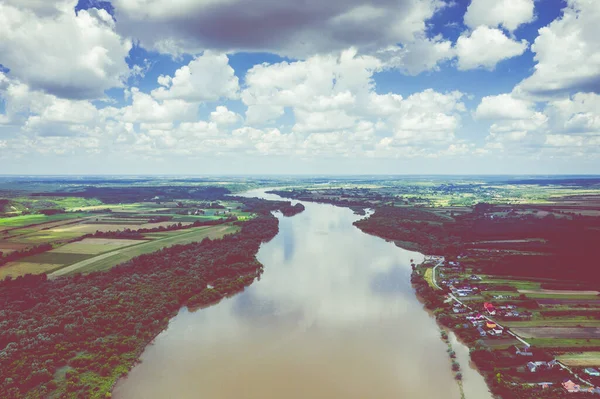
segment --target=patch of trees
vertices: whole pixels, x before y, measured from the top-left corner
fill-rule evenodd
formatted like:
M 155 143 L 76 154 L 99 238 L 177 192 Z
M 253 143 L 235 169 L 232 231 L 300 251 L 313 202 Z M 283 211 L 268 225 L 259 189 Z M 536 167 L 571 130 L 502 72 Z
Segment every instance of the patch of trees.
M 173 219 L 173 216 L 167 215 L 161 215 L 159 216 L 155 216 L 148 220 L 148 223 L 156 223 L 167 222 Z
M 416 244 L 416 249 L 429 254 L 444 254 L 448 248 L 461 244 L 460 236 L 451 233 L 445 224 L 449 220 L 432 212 L 416 208 L 406 208 L 385 206 L 377 209 L 369 218 L 357 221 L 353 224 L 365 232 L 390 240 L 410 242 Z
M 371 217 L 355 222 L 356 226 L 367 233 L 373 234 L 390 240 L 414 243 L 419 251 L 429 254 L 437 254 L 452 257 L 460 253 L 468 253 L 468 258 L 461 262 L 465 266 L 471 266 L 484 273 L 496 275 L 530 278 L 543 278 L 596 285 L 600 284 L 600 273 L 593 270 L 597 262 L 597 255 L 594 249 L 600 239 L 600 218 L 580 216 L 569 218 L 556 218 L 552 214 L 541 219 L 532 215 L 490 218 L 489 212 L 494 211 L 494 206 L 489 204 L 477 204 L 471 213 L 457 216 L 453 219 L 441 217 L 429 211 L 413 208 L 382 207 L 377 209 Z M 474 242 L 497 240 L 526 240 L 533 238 L 539 240 L 517 243 L 517 248 L 511 248 L 509 243 L 504 244 L 508 250 L 500 251 L 470 249 Z
M 63 209 L 39 209 L 37 212 L 44 215 L 48 216 L 65 213 L 65 210 Z
M 265 214 L 278 210 L 282 212 L 286 216 L 292 216 L 304 211 L 305 207 L 301 204 L 297 204 L 292 206 L 290 201 L 267 201 L 257 198 L 231 197 L 229 199 L 244 203 L 241 210 L 244 212 L 251 212 Z
M 417 294 L 421 300 L 424 304 L 426 308 L 433 310 L 438 309 L 444 309 L 449 310 L 449 306 L 443 301 L 443 297 L 434 291 L 429 284 L 420 273 L 415 269 L 411 275 L 411 282 Z
M 260 275 L 263 266 L 254 258 L 260 246 L 278 233 L 278 220 L 268 212 L 259 212 L 257 217 L 241 224 L 240 232 L 214 241 L 207 238 L 199 243 L 172 246 L 151 254 L 143 255 L 107 271 L 50 280 L 44 275 L 7 278 L 0 283 L 0 397 L 13 398 L 36 397 L 103 398 L 107 392 L 105 387 L 109 386 L 130 369 L 144 348 L 168 323 L 181 307 L 207 305 L 242 289 Z M 58 377 L 57 370 L 69 366 L 66 378 Z M 278 205 L 262 204 L 263 209 L 276 210 Z
M 287 217 L 290 217 L 302 212 L 305 210 L 305 206 L 300 203 L 296 203 L 298 204 L 292 205 L 282 206 L 280 209 L 283 215 Z

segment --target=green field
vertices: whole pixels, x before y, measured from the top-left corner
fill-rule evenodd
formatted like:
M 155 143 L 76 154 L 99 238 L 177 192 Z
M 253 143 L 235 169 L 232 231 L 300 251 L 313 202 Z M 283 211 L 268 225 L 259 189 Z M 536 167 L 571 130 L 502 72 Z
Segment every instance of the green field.
M 433 268 L 429 268 L 425 269 L 424 277 L 425 279 L 432 288 L 437 289 L 433 283 Z
M 600 352 L 594 351 L 593 352 L 571 353 L 564 354 L 557 357 L 557 359 L 567 366 L 585 367 L 592 366 L 600 366 Z
M 75 231 L 63 231 L 43 230 L 39 230 L 10 240 L 11 241 L 33 245 L 36 245 L 46 243 L 54 243 L 60 241 L 65 241 L 77 238 L 83 235 L 82 233 Z
M 559 338 L 531 338 L 526 341 L 535 347 L 548 348 L 573 347 L 600 347 L 600 339 L 571 339 Z
M 82 254 L 97 255 L 102 253 L 111 251 L 128 246 L 140 244 L 146 241 L 142 240 L 114 239 L 94 238 L 87 238 L 80 241 L 67 244 L 49 252 L 50 253 L 65 253 Z
M 54 264 L 67 265 L 73 264 L 89 258 L 90 258 L 90 254 L 70 253 L 45 252 L 43 253 L 27 257 L 20 260 L 20 261 L 28 263 Z
M 81 269 L 87 271 L 106 269 L 140 254 L 152 252 L 173 244 L 184 244 L 205 238 L 203 231 L 211 231 L 207 235 L 215 238 L 220 236 L 221 227 L 212 226 L 210 230 L 206 227 L 168 231 L 157 231 L 146 235 L 147 240 L 115 240 L 103 243 L 86 240 L 82 242 L 70 242 L 78 239 L 84 235 L 100 232 L 163 228 L 179 223 L 186 226 L 198 221 L 213 221 L 236 215 L 241 221 L 251 218 L 252 214 L 236 209 L 242 205 L 236 201 L 175 201 L 159 203 L 153 202 L 142 202 L 127 204 L 103 204 L 99 200 L 70 197 L 45 197 L 41 199 L 34 197 L 17 197 L 10 203 L 19 205 L 21 210 L 35 211 L 41 209 L 78 209 L 82 212 L 63 213 L 49 216 L 37 214 L 0 218 L 0 248 L 6 253 L 28 249 L 41 244 L 51 244 L 55 249 L 46 253 L 18 259 L 1 268 L 0 276 L 15 276 L 28 273 L 36 274 L 56 271 L 55 275 L 67 274 L 69 270 Z M 154 219 L 164 217 L 169 220 L 153 223 L 148 223 L 150 219 Z M 201 208 L 204 213 L 200 215 L 187 215 L 188 212 L 194 212 Z M 217 209 L 209 207 L 216 202 L 225 208 Z M 231 232 L 236 229 L 230 226 L 224 228 L 224 232 Z M 78 266 L 68 267 L 74 264 Z
M 600 327 L 600 320 L 590 319 L 581 317 L 577 318 L 554 318 L 550 319 L 538 318 L 532 320 L 522 321 L 504 321 L 502 324 L 512 328 L 527 327 L 574 327 L 578 326 L 589 327 Z
M 237 226 L 225 225 L 219 225 L 215 226 L 206 226 L 184 230 L 174 231 L 170 232 L 167 236 L 151 241 L 119 249 L 93 257 L 60 269 L 50 274 L 50 277 L 55 277 L 77 273 L 86 273 L 97 271 L 106 270 L 140 255 L 154 252 L 169 246 L 181 244 L 188 244 L 194 242 L 198 242 L 208 237 L 213 239 L 220 238 L 224 235 L 233 233 L 237 231 Z
M 38 214 L 18 216 L 6 218 L 0 218 L 0 230 L 5 230 L 8 228 L 23 227 L 38 224 L 70 219 L 79 218 L 86 216 L 88 216 L 87 214 L 78 212 L 69 212 L 71 213 L 66 213 L 47 216 L 47 215 Z

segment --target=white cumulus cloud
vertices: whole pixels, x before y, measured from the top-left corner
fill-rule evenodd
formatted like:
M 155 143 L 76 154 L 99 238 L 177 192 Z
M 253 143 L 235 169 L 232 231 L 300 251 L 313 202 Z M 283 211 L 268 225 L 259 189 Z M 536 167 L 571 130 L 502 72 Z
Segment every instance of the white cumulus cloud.
M 455 46 L 458 59 L 458 70 L 467 70 L 481 67 L 489 69 L 493 69 L 498 62 L 523 54 L 529 45 L 526 40 L 517 41 L 506 36 L 500 29 L 487 27 L 482 25 L 478 27 L 470 33 L 464 33 L 459 37 Z
M 555 20 L 547 26 L 540 29 L 539 34 L 531 48 L 535 55 L 536 64 L 533 74 L 520 83 L 518 90 L 523 94 L 545 99 L 580 91 L 600 93 L 600 27 L 600 1 L 592 0 L 568 0 L 562 16 Z
M 130 40 L 124 39 L 116 33 L 114 20 L 106 11 L 94 9 L 84 10 L 74 13 L 75 2 L 59 2 L 59 8 L 34 1 L 27 2 L 30 8 L 11 3 L 0 2 L 0 63 L 11 70 L 11 74 L 34 90 L 40 89 L 48 93 L 67 98 L 98 98 L 103 96 L 105 90 L 114 87 L 121 87 L 129 73 L 129 69 L 125 60 L 132 45 Z
M 473 29 L 481 25 L 496 27 L 501 26 L 512 32 L 522 24 L 531 22 L 534 18 L 534 0 L 472 0 L 468 7 L 464 17 L 465 24 Z
M 224 54 L 218 54 L 206 50 L 201 56 L 197 57 L 188 64 L 178 69 L 173 76 L 160 75 L 157 82 L 162 86 L 152 91 L 152 95 L 158 99 L 177 99 L 194 102 L 216 101 L 223 98 L 226 99 L 237 98 L 239 87 L 238 79 L 228 62 L 228 57 Z

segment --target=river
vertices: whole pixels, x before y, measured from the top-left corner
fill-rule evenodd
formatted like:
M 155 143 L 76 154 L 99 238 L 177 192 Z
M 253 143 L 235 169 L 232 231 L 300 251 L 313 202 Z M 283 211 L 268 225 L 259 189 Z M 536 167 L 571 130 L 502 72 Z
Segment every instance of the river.
M 183 308 L 141 356 L 141 363 L 133 368 L 128 377 L 120 380 L 113 391 L 113 397 L 125 399 L 204 398 L 208 399 L 349 398 L 364 399 L 461 398 L 451 370 L 449 360 L 436 323 L 417 300 L 410 283 L 410 259 L 418 263 L 424 258 L 421 254 L 404 250 L 379 238 L 365 234 L 351 224 L 360 217 L 348 209 L 323 204 L 305 203 L 306 211 L 289 219 L 278 214 L 280 232 L 271 242 L 262 245 L 257 256 L 265 268 L 262 277 L 243 292 L 208 308 L 194 311 Z M 453 342 L 463 369 L 465 397 L 469 399 L 485 399 L 491 397 L 481 375 L 468 367 L 468 349 L 459 343 Z M 256 190 L 245 195 L 273 199 L 281 198 Z

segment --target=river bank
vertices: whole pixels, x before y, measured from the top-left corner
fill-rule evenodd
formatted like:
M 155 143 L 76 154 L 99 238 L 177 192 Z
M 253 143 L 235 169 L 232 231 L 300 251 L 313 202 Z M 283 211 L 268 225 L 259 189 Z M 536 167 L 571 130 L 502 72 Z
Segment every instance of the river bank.
M 404 250 L 382 239 L 362 233 L 352 225 L 360 217 L 348 209 L 328 205 L 305 203 L 306 212 L 289 219 L 279 215 L 279 232 L 273 240 L 261 246 L 256 259 L 265 266 L 261 278 L 241 293 L 196 313 L 182 309 L 169 326 L 142 355 L 142 362 L 115 388 L 114 397 L 131 399 L 164 397 L 195 398 L 199 395 L 221 398 L 247 397 L 288 398 L 320 397 L 337 398 L 407 398 L 438 397 L 460 399 L 461 395 L 448 362 L 447 344 L 440 340 L 439 328 L 415 297 L 410 282 L 410 259 L 422 262 L 421 254 Z M 472 398 L 488 398 L 484 382 L 476 384 L 474 378 L 465 378 L 465 385 L 473 391 Z M 229 384 L 233 377 L 237 384 Z
M 427 279 L 428 272 L 434 270 L 431 264 L 424 264 L 414 267 L 411 280 L 418 297 L 430 314 L 434 316 L 440 328 L 453 333 L 457 340 L 469 348 L 468 362 L 472 362 L 472 368 L 483 376 L 492 394 L 497 398 L 526 399 L 551 397 L 556 398 L 568 398 L 570 394 L 557 381 L 577 380 L 587 385 L 587 383 L 554 359 L 552 355 L 538 348 L 532 349 L 527 342 L 506 327 L 502 327 L 490 318 L 483 315 L 484 310 L 479 311 L 462 303 L 445 289 L 440 288 L 435 281 L 435 277 Z M 535 363 L 542 365 L 544 373 L 538 376 L 527 367 Z M 595 397 L 595 392 L 590 388 L 582 389 L 578 396 L 585 397 Z M 520 351 L 514 352 L 519 347 L 526 353 L 520 356 Z M 539 382 L 530 382 L 537 377 Z
M 29 397 L 102 398 L 110 395 L 114 382 L 134 368 L 145 349 L 163 332 L 167 330 L 171 319 L 176 316 L 182 307 L 207 305 L 240 291 L 260 277 L 263 269 L 255 257 L 262 243 L 271 239 L 278 234 L 278 220 L 270 212 L 280 210 L 288 215 L 302 211 L 301 207 L 292 207 L 288 202 L 248 201 L 255 212 L 255 218 L 238 223 L 238 232 L 218 239 L 168 247 L 155 252 L 136 257 L 107 271 L 50 279 L 44 274 L 0 281 L 0 294 L 4 324 L 0 342 L 6 346 L 0 355 L 0 370 L 6 378 L 0 386 L 0 397 L 21 398 Z

